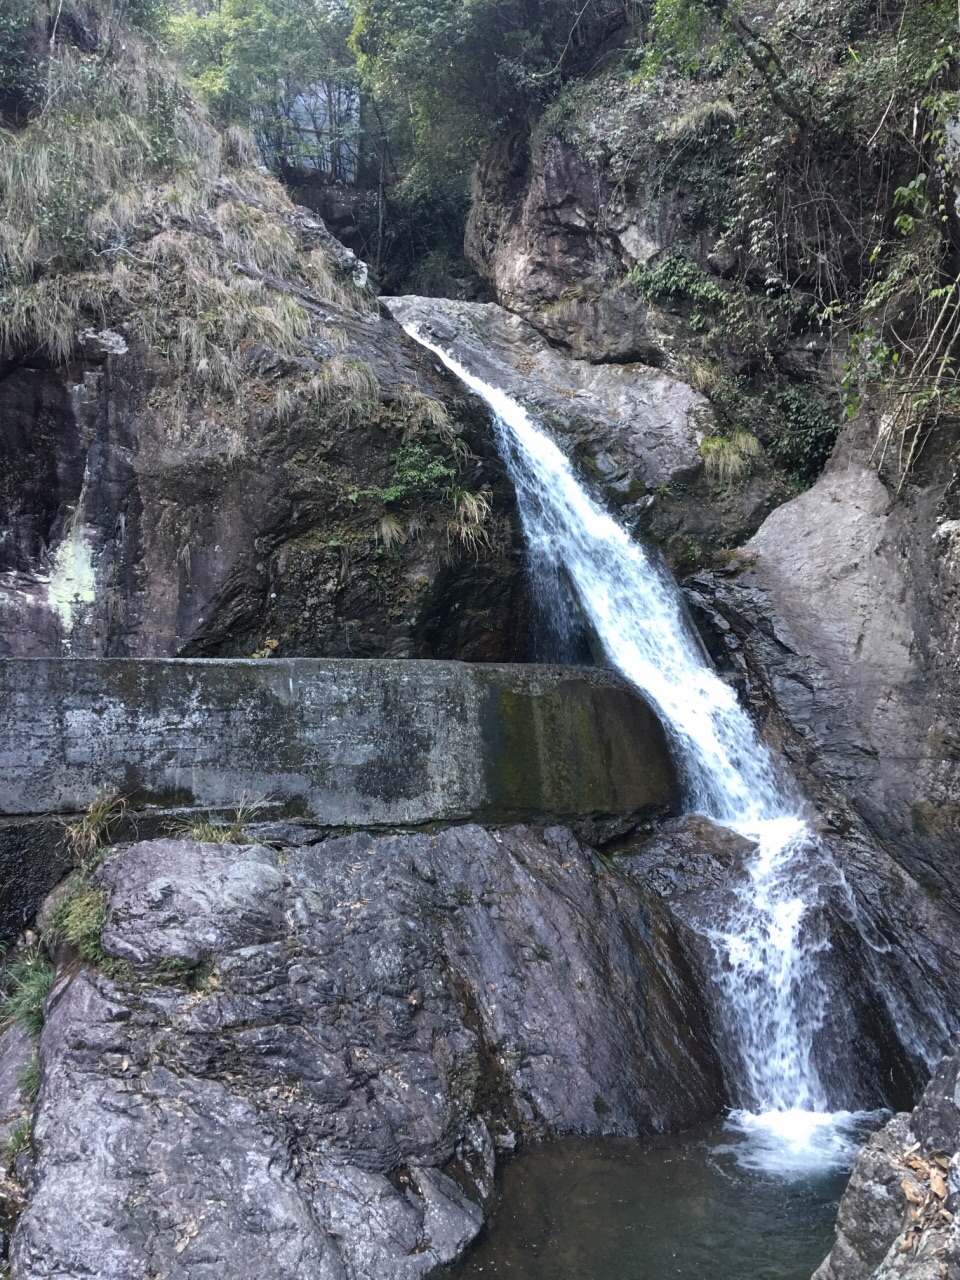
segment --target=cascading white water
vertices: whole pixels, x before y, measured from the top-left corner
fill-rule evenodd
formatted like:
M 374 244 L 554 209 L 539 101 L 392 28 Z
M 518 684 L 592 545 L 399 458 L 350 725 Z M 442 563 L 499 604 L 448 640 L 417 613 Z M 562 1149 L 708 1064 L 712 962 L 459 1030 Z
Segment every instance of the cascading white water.
M 826 943 L 804 925 L 816 898 L 816 876 L 810 872 L 819 844 L 800 814 L 800 803 L 777 777 L 769 754 L 731 688 L 712 671 L 687 620 L 676 584 L 583 488 L 564 454 L 520 404 L 474 375 L 411 323 L 406 330 L 488 403 L 493 412 L 502 453 L 516 489 L 519 510 L 535 571 L 554 582 L 565 575 L 611 663 L 657 707 L 679 757 L 691 807 L 757 842 L 757 849 L 732 919 L 713 935 L 718 980 L 732 1034 L 727 1037 L 740 1065 L 734 1069 L 742 1129 L 758 1136 L 753 1157 L 764 1168 L 800 1167 L 847 1157 L 850 1113 L 829 1111 L 830 1101 L 814 1061 L 814 1037 L 821 1023 L 825 994 L 818 978 L 818 952 Z

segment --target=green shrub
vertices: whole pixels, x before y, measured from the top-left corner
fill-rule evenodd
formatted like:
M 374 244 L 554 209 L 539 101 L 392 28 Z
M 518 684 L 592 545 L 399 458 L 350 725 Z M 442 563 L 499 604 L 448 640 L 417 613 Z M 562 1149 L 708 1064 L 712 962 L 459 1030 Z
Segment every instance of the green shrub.
M 455 479 L 456 470 L 429 445 L 421 442 L 412 442 L 402 446 L 393 456 L 394 470 L 393 482 L 389 487 L 380 491 L 380 496 L 388 503 L 433 500 L 440 501 Z
M 806 488 L 819 475 L 829 457 L 840 431 L 842 416 L 838 405 L 833 411 L 814 392 L 794 386 L 785 388 L 779 392 L 776 399 L 781 421 L 776 438 L 771 447 L 771 453 L 775 461 L 784 467 L 795 484 Z

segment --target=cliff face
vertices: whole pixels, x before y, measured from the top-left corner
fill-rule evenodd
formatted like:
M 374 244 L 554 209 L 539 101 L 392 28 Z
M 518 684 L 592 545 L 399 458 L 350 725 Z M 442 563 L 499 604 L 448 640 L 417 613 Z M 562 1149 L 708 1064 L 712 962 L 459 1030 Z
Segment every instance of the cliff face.
M 729 578 L 697 578 L 692 585 L 714 600 L 726 618 L 739 649 L 790 730 L 795 758 L 826 790 L 851 805 L 890 852 L 929 891 L 960 907 L 960 884 L 954 854 L 960 825 L 956 728 L 960 702 L 960 647 L 956 611 L 960 566 L 957 553 L 957 454 L 955 435 L 945 424 L 929 439 L 921 464 L 899 496 L 877 471 L 875 459 L 876 423 L 865 415 L 847 428 L 823 476 L 811 490 L 775 511 L 737 557 Z
M 504 658 L 524 653 L 523 613 L 510 496 L 486 441 L 485 424 L 403 339 L 392 324 L 374 313 L 336 317 L 352 334 L 340 354 L 315 352 L 288 358 L 252 341 L 243 354 L 244 399 L 226 424 L 198 397 L 187 421 L 177 421 L 170 399 L 187 391 L 122 321 L 83 336 L 81 348 L 62 366 L 26 354 L 10 361 L 0 388 L 2 571 L 0 575 L 0 652 L 7 656 L 248 656 L 260 650 L 290 655 Z M 490 511 L 475 543 L 465 544 L 456 512 L 435 483 L 413 476 L 409 492 L 388 503 L 404 448 L 416 467 L 442 466 L 441 484 L 470 486 L 489 495 Z M 417 414 L 443 415 L 460 452 L 410 443 L 428 435 Z M 323 406 L 303 383 L 331 372 L 344 383 L 341 405 Z M 368 382 L 363 403 L 352 407 L 350 382 L 359 377 Z M 290 211 L 309 238 L 322 232 L 320 225 Z M 331 315 L 318 298 L 311 312 Z
M 0 350 L 0 653 L 10 655 L 423 655 L 497 658 L 525 652 L 511 500 L 487 441 L 486 424 L 377 311 L 363 265 L 259 168 L 252 146 L 238 130 L 221 136 L 156 53 L 106 0 L 101 6 L 39 6 L 22 35 L 24 56 L 41 48 L 46 101 L 30 99 L 11 112 L 3 149 Z

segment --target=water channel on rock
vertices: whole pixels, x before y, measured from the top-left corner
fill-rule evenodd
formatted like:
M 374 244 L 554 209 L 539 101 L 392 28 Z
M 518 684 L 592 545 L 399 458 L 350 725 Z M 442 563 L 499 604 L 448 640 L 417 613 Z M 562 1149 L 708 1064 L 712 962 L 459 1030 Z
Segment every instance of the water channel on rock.
M 499 1277 L 503 1280 L 808 1280 L 833 1243 L 833 1220 L 846 1175 L 836 1170 L 812 1170 L 786 1178 L 745 1168 L 735 1151 L 736 1141 L 726 1125 L 719 1123 L 678 1136 L 659 1136 L 642 1141 L 565 1139 L 533 1149 L 506 1166 L 501 1182 L 501 1205 L 485 1238 L 452 1273 L 459 1280 Z

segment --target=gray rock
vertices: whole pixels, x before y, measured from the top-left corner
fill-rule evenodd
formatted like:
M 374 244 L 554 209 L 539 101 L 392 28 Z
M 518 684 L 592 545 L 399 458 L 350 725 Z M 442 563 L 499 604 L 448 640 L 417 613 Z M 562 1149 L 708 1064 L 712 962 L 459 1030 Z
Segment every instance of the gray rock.
M 703 470 L 697 445 L 711 431 L 712 413 L 705 398 L 685 384 L 648 365 L 596 364 L 573 358 L 552 347 L 531 325 L 497 305 L 408 296 L 384 299 L 384 305 L 401 323 L 418 325 L 432 341 L 450 351 L 472 373 L 515 398 L 551 415 L 551 424 L 588 448 L 601 483 L 624 486 L 624 474 L 650 489 L 676 481 L 689 480 Z
M 22 1122 L 29 1110 L 19 1083 L 21 1074 L 31 1061 L 35 1050 L 33 1040 L 18 1026 L 12 1023 L 0 1035 L 0 1147 L 7 1143 L 15 1127 Z
M 272 942 L 284 933 L 283 908 L 284 875 L 277 865 L 278 855 L 265 847 L 166 840 L 136 846 L 136 854 L 106 864 L 97 881 L 111 892 L 111 904 L 102 942 L 109 953 L 139 965 L 179 962 L 194 966 L 211 954 Z
M 654 928 L 640 887 L 606 868 L 566 830 L 460 828 L 429 835 L 355 836 L 281 851 L 167 840 L 130 846 L 103 865 L 97 878 L 110 897 L 103 945 L 130 966 L 126 973 L 63 972 L 51 996 L 40 1051 L 44 1078 L 35 1129 L 35 1190 L 18 1226 L 12 1256 L 18 1279 L 89 1276 L 258 1280 L 265 1274 L 343 1280 L 415 1280 L 459 1255 L 480 1229 L 494 1170 L 494 1147 L 559 1132 L 634 1134 L 694 1124 L 723 1106 L 720 1072 L 703 1031 L 703 1010 L 672 940 Z
M 960 1052 L 945 1057 L 912 1114 L 899 1114 L 873 1136 L 859 1153 L 838 1211 L 836 1244 L 812 1280 L 954 1280 L 960 1272 L 960 1234 L 954 1217 L 960 1201 Z
M 814 1280 L 869 1280 L 876 1268 L 886 1256 L 892 1240 L 898 1235 L 907 1202 L 900 1184 L 905 1172 L 899 1158 L 909 1146 L 909 1115 L 900 1113 L 870 1138 L 858 1155 L 838 1211 L 837 1226 L 837 1242 L 829 1257 L 815 1274 Z
M 416 323 L 433 343 L 451 351 L 466 369 L 533 410 L 607 505 L 619 511 L 624 522 L 662 545 L 672 565 L 687 569 L 704 564 L 704 547 L 730 546 L 740 542 L 757 529 L 769 510 L 771 477 L 759 474 L 721 493 L 706 475 L 699 447 L 704 437 L 717 432 L 716 422 L 706 398 L 685 383 L 655 367 L 638 363 L 591 363 L 553 347 L 532 324 L 498 306 L 430 298 L 400 297 L 385 299 L 383 305 L 402 323 Z
M 960 818 L 960 777 L 955 726 L 960 716 L 960 638 L 954 621 L 960 575 L 960 492 L 953 457 L 953 439 L 946 427 L 926 443 L 922 468 L 899 498 L 877 473 L 874 452 L 877 424 L 866 414 L 848 427 L 827 469 L 813 488 L 775 511 L 743 551 L 736 580 L 713 582 L 713 598 L 737 636 L 753 678 L 783 716 L 801 762 L 820 783 L 846 799 L 913 878 L 960 908 L 960 878 L 953 855 Z

